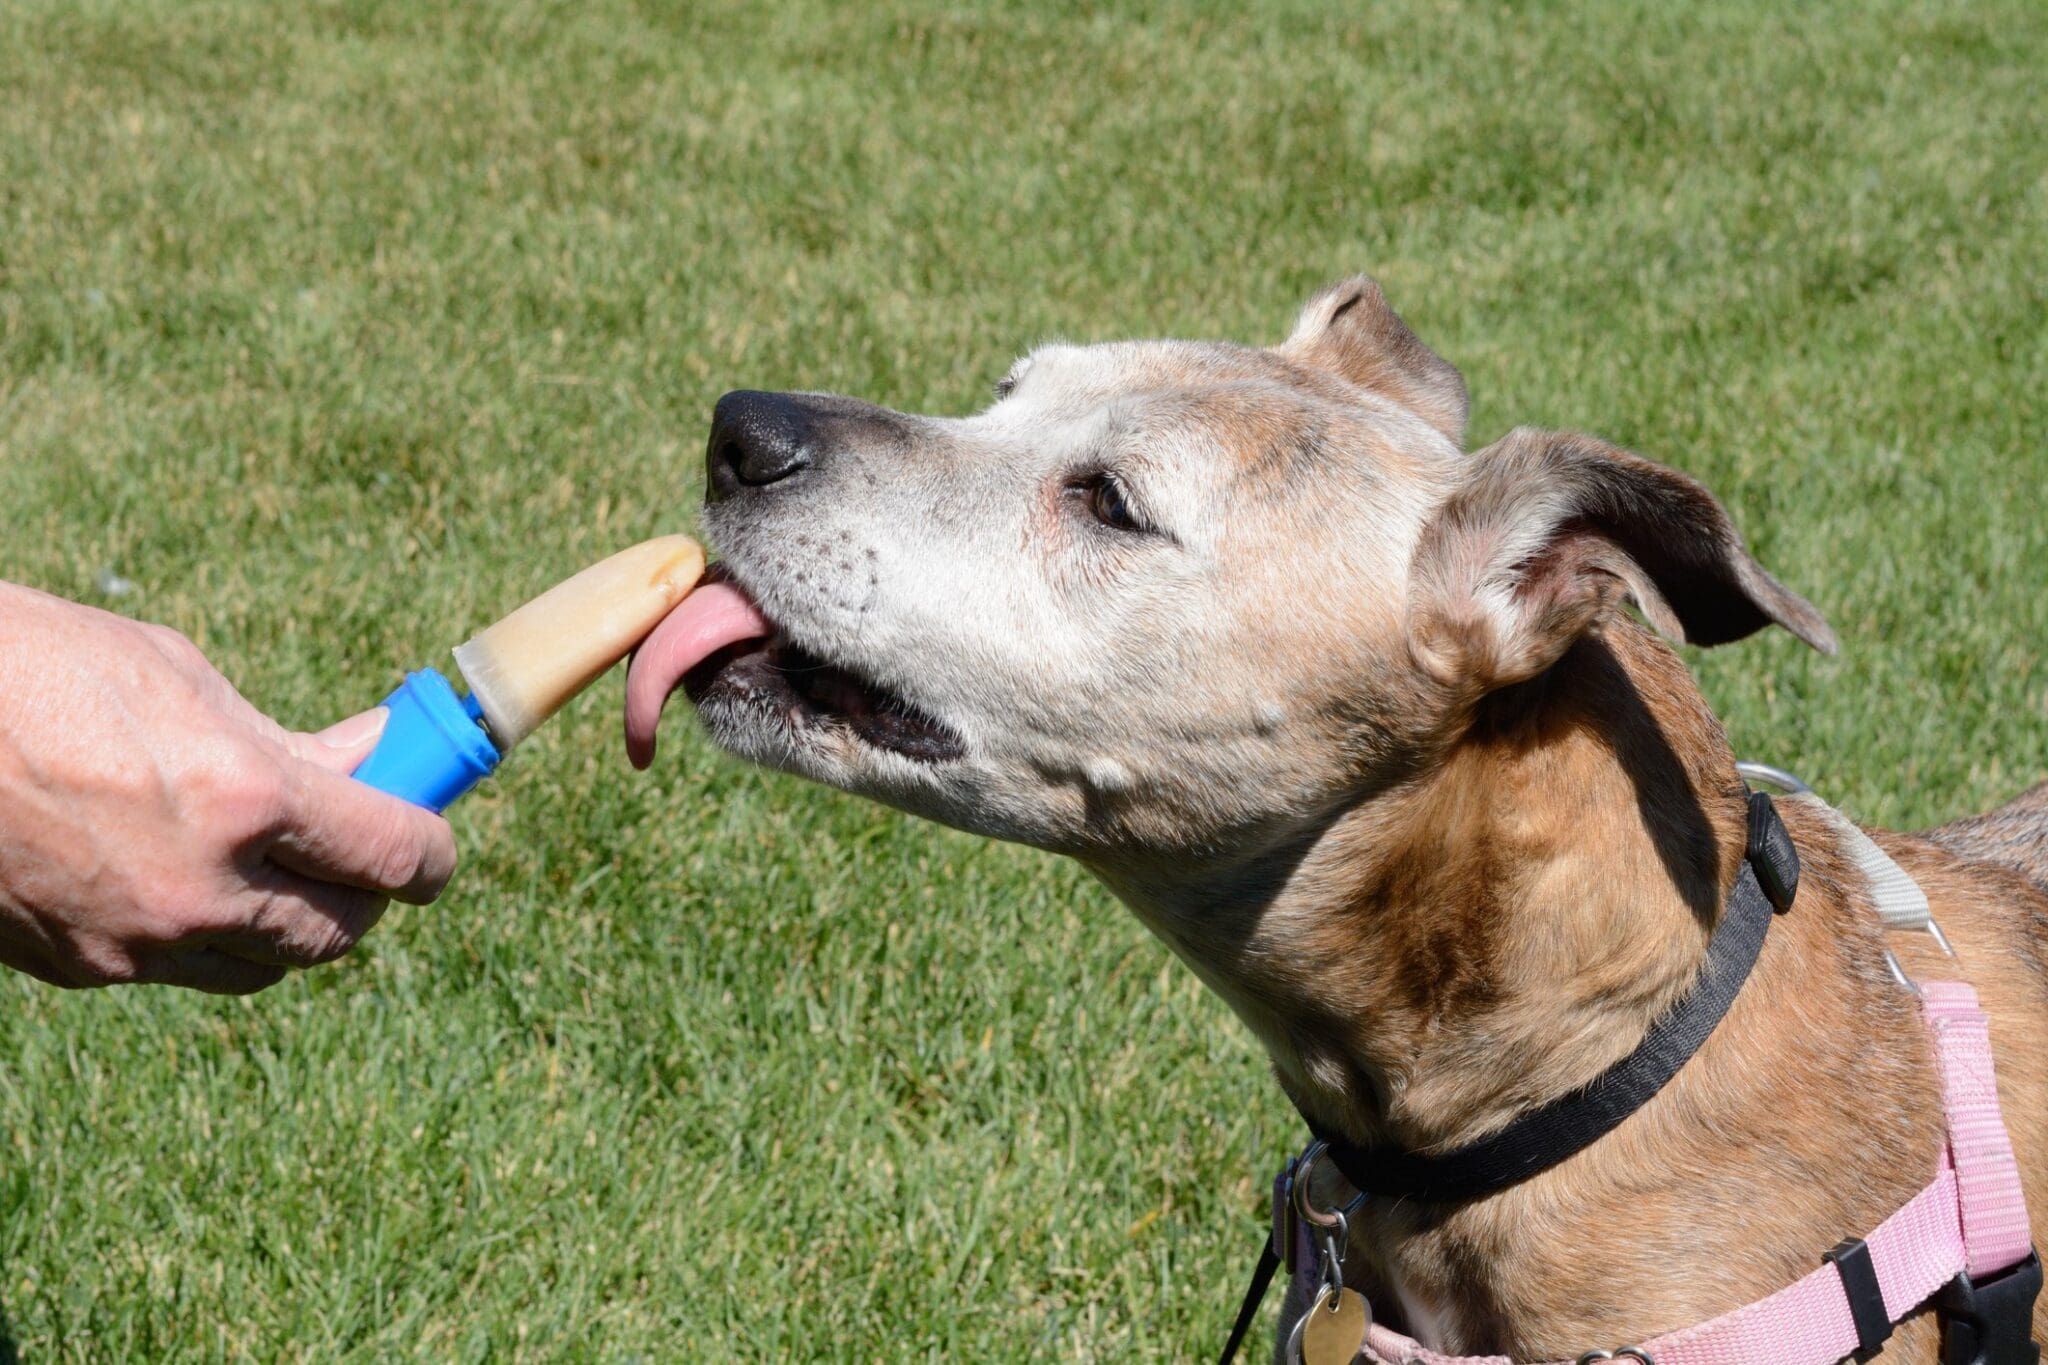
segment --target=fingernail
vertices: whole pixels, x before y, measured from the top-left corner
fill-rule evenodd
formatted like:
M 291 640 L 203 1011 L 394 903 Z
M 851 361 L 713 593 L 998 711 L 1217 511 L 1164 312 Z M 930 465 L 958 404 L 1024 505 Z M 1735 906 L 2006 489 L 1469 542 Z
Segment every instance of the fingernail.
M 330 748 L 345 750 L 374 744 L 383 731 L 388 718 L 388 709 L 380 706 L 337 723 L 319 732 L 316 738 Z

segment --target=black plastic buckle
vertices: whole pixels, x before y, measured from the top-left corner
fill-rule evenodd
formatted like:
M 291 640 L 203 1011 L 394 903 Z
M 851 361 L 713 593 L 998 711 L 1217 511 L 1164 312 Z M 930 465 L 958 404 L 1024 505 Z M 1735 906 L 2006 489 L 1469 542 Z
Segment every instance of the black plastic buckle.
M 1291 1157 L 1275 1181 L 1271 1232 L 1273 1251 L 1280 1259 L 1290 1278 L 1297 1273 L 1296 1224 L 1297 1215 L 1294 1202 L 1294 1183 L 1300 1174 L 1298 1157 Z
M 1852 1238 L 1842 1241 L 1822 1258 L 1835 1265 L 1842 1281 L 1858 1341 L 1854 1359 L 1864 1361 L 1874 1359 L 1892 1333 L 1893 1325 L 1886 1309 L 1881 1288 L 1866 1243 L 1861 1239 Z
M 1748 836 L 1746 853 L 1763 891 L 1777 913 L 1782 914 L 1790 909 L 1796 896 L 1801 869 L 1798 853 L 1768 793 L 1751 792 L 1748 799 Z
M 2041 1353 L 2032 1336 L 2034 1305 L 2043 1285 L 2043 1267 L 2036 1251 L 2026 1259 L 1984 1281 L 1974 1283 L 1966 1273 L 1957 1275 L 1933 1300 L 1943 1320 L 1943 1365 L 2038 1365 Z

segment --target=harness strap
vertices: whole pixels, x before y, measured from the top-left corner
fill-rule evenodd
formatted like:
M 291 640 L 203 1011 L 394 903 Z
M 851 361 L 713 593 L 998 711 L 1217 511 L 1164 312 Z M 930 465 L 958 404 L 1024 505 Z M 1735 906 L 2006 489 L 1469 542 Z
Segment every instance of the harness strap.
M 1982 1265 L 1984 1278 L 2027 1260 L 2031 1252 L 2024 1198 L 1998 1107 L 1985 1019 L 1970 988 L 1958 982 L 1927 982 L 1921 986 L 1940 1067 L 1950 1139 L 1933 1182 L 1862 1240 L 1890 1323 L 1911 1315 L 1969 1265 Z M 1860 1324 L 1840 1266 L 1828 1261 L 1793 1284 L 1753 1304 L 1640 1344 L 1657 1365 L 1829 1365 L 1856 1354 L 1871 1328 Z M 1369 1330 L 1365 1359 L 1379 1365 L 1516 1365 L 1508 1356 L 1445 1356 L 1377 1323 Z
M 1831 1365 L 1858 1352 L 1860 1339 L 1851 1305 L 1836 1265 L 1829 1263 L 1765 1299 L 1690 1328 L 1645 1341 L 1641 1348 L 1659 1365 Z M 1935 1181 L 1864 1240 L 1885 1301 L 1887 1315 L 1896 1322 L 1952 1278 L 1960 1259 L 1954 1215 L 1954 1173 L 1945 1168 Z M 1517 1365 L 1509 1356 L 1453 1356 L 1432 1351 L 1376 1322 L 1369 1332 L 1366 1359 L 1378 1365 Z M 1957 1256 L 1943 1254 L 1953 1241 Z
M 1873 907 L 1887 930 L 1928 931 L 1933 924 L 1931 906 L 1923 889 L 1860 828 L 1841 811 L 1810 791 L 1786 798 L 1820 813 L 1832 828 L 1840 847 L 1866 879 Z
M 1965 1270 L 1977 1280 L 2016 1264 L 2030 1254 L 2031 1234 L 2020 1176 L 1998 1100 L 1989 1037 L 1989 1022 L 1970 986 L 1949 980 L 1922 983 L 1923 1005 L 1938 1044 L 1950 1145 L 1957 1173 L 1962 1230 L 1967 1256 Z

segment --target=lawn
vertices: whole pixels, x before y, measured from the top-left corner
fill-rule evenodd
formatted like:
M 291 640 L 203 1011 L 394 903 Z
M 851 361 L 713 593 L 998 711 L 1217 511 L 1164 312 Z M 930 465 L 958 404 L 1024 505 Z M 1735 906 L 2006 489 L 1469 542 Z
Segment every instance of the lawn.
M 729 386 L 835 388 L 914 410 L 968 410 L 1031 341 L 1156 333 L 1276 340 L 1312 287 L 1363 267 L 1470 380 L 1477 442 L 1522 422 L 1586 428 L 1695 472 L 1723 495 L 1767 563 L 1824 607 L 1845 647 L 1825 661 L 1778 634 L 1693 660 L 1742 750 L 1792 765 L 1864 818 L 1910 825 L 1980 808 L 2048 772 L 2048 11 L 2035 0 L 1916 4 L 1482 4 L 1464 0 L 1094 5 L 512 3 L 5 0 L 0 23 L 0 575 L 183 628 L 263 707 L 308 728 L 359 708 L 501 610 L 609 549 L 694 522 L 707 411 Z M 625 767 L 615 678 L 595 688 L 455 814 L 467 861 L 440 905 L 395 911 L 352 959 L 240 1001 L 140 990 L 72 994 L 0 980 L 0 1335 L 27 1360 L 1186 1360 L 1214 1352 L 1257 1242 L 1265 1177 L 1298 1130 L 1244 1031 L 1074 868 L 737 766 L 677 726 L 650 776 Z

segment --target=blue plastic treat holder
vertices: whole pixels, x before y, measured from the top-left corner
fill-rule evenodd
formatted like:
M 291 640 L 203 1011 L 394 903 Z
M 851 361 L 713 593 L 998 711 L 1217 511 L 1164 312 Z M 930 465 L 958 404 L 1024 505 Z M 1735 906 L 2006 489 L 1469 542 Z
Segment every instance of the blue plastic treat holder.
M 382 702 L 390 714 L 377 747 L 353 774 L 357 780 L 434 812 L 441 812 L 492 772 L 503 757 L 483 727 L 482 714 L 473 696 L 461 698 L 444 675 L 429 668 L 409 673 L 401 685 Z

